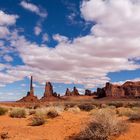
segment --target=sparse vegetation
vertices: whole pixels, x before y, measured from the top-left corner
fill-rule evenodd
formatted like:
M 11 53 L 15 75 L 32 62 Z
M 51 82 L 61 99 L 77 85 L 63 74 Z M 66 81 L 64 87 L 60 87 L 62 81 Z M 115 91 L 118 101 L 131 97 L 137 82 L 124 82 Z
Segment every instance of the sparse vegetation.
M 115 136 L 118 135 L 127 130 L 127 126 L 126 123 L 122 122 L 123 121 L 118 120 L 116 114 L 113 113 L 103 109 L 99 109 L 94 116 L 93 121 L 91 121 L 85 129 L 76 136 L 74 136 L 74 139 L 79 140 L 93 140 L 91 139 L 96 140 L 106 140 L 110 139 L 111 136 Z
M 3 107 L 0 107 L 0 115 L 5 115 L 8 111 L 8 109 Z
M 75 106 L 74 107 L 68 108 L 67 111 L 77 113 L 81 111 L 79 107 Z
M 0 135 L 1 139 L 4 140 L 9 138 L 8 133 L 9 132 L 2 132 Z
M 140 121 L 140 111 L 139 113 L 135 113 L 130 115 L 129 118 L 130 121 Z
M 33 126 L 39 126 L 45 124 L 45 120 L 44 116 L 38 115 L 36 115 L 31 118 L 31 122 L 30 125 Z
M 120 116 L 125 116 L 129 117 L 130 115 L 134 113 L 134 112 L 131 108 L 119 107 L 121 108 L 117 108 L 117 114 Z
M 91 104 L 81 104 L 77 106 L 79 107 L 79 108 L 84 111 L 89 111 L 97 107 Z
M 58 111 L 54 108 L 50 108 L 47 113 L 47 116 L 50 118 L 54 118 L 58 116 L 59 116 L 59 115 Z
M 25 118 L 26 116 L 26 110 L 22 108 L 16 108 L 12 109 L 9 115 L 11 116 L 9 117 L 16 118 Z

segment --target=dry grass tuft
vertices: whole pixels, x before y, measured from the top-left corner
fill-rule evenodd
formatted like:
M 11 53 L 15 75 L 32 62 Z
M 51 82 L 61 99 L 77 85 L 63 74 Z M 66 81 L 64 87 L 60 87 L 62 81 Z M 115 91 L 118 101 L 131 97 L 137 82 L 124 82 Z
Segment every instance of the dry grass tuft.
M 79 107 L 75 106 L 74 107 L 68 108 L 67 111 L 70 112 L 79 113 L 81 111 Z
M 117 108 L 117 114 L 120 116 L 125 116 L 129 117 L 130 115 L 134 113 L 134 112 L 131 108 L 119 107 L 121 108 Z
M 15 118 L 25 118 L 26 116 L 26 110 L 22 108 L 13 108 L 10 113 L 10 115 L 9 113 L 10 117 Z
M 74 139 L 81 140 L 109 140 L 110 138 L 110 137 L 119 135 L 125 131 L 127 130 L 127 126 L 126 123 L 122 122 L 123 121 L 118 120 L 116 114 L 113 113 L 115 112 L 110 112 L 109 110 L 101 109 L 99 109 L 93 117 L 94 117 L 93 119 L 83 131 L 76 136 L 75 135 Z
M 5 115 L 8 111 L 8 109 L 3 107 L 0 107 L 0 115 Z
M 37 115 L 39 116 L 36 115 L 34 116 L 30 119 L 31 121 L 32 122 L 28 125 L 35 126 L 39 126 L 45 124 L 45 120 L 44 116 Z

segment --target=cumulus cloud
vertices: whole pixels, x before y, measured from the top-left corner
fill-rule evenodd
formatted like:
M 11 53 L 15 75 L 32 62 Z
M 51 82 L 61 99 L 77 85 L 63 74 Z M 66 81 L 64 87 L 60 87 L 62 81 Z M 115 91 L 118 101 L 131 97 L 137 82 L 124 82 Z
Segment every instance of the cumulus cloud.
M 38 15 L 39 15 L 39 16 L 44 18 L 47 17 L 47 13 L 46 10 L 45 10 L 42 8 L 40 8 L 34 4 L 24 1 L 21 1 L 20 5 L 27 10 L 28 10 Z
M 34 31 L 34 32 L 36 36 L 40 35 L 40 34 L 42 31 L 41 27 L 39 26 L 35 26 Z
M 3 59 L 8 62 L 12 62 L 13 60 L 13 58 L 9 55 L 4 55 Z
M 49 37 L 47 33 L 45 33 L 44 35 L 43 33 L 42 40 L 43 44 L 44 42 L 48 42 L 49 41 Z
M 53 39 L 59 42 L 67 42 L 68 40 L 69 39 L 65 36 L 59 34 L 55 34 L 54 36 L 53 34 Z
M 7 14 L 4 12 L 0 10 L 0 25 L 12 25 L 16 23 L 16 19 L 19 17 L 16 15 L 11 15 Z
M 59 43 L 54 48 L 50 48 L 44 45 L 40 45 L 34 42 L 29 41 L 23 36 L 19 35 L 15 35 L 11 40 L 12 46 L 15 46 L 21 58 L 25 65 L 23 66 L 10 67 L 6 72 L 0 79 L 7 75 L 11 78 L 10 82 L 22 79 L 28 75 L 32 75 L 35 77 L 35 81 L 42 83 L 47 80 L 48 81 L 60 83 L 71 83 L 82 84 L 89 88 L 95 87 L 100 85 L 104 85 L 105 82 L 110 81 L 110 78 L 107 76 L 109 72 L 115 72 L 123 70 L 133 70 L 140 69 L 140 64 L 135 62 L 140 56 L 140 32 L 139 28 L 140 18 L 140 5 L 139 1 L 125 0 L 127 1 L 121 0 L 97 0 L 90 0 L 88 1 L 83 1 L 80 7 L 82 17 L 88 22 L 89 21 L 96 23 L 92 26 L 90 34 L 83 36 L 77 37 L 71 40 L 67 37 L 63 35 L 57 34 L 53 35 L 53 39 Z

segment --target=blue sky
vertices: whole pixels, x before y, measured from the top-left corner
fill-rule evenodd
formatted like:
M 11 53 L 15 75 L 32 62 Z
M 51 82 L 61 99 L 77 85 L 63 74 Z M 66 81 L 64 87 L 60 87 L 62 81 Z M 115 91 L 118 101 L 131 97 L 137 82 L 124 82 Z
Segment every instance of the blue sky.
M 44 91 L 44 85 L 46 81 L 50 81 L 54 84 L 54 89 L 57 93 L 64 94 L 67 87 L 71 89 L 75 86 L 82 92 L 87 88 L 94 90 L 98 87 L 102 86 L 107 82 L 121 83 L 127 80 L 140 80 L 140 25 L 139 27 L 140 19 L 140 1 L 132 0 L 120 0 L 116 1 L 112 0 L 91 0 L 87 1 L 83 0 L 35 0 L 37 1 L 29 0 L 8 0 L 4 1 L 0 1 L 0 101 L 11 100 L 16 100 L 26 95 L 26 93 L 29 89 L 29 79 L 30 75 L 34 75 L 35 94 L 41 97 Z

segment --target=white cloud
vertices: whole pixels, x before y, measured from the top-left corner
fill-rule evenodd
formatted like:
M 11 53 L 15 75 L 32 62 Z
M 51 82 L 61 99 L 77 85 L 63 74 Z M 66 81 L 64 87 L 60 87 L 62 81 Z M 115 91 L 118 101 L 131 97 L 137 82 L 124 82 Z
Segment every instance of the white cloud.
M 0 10 L 0 25 L 12 25 L 16 23 L 16 19 L 19 17 L 16 15 L 11 15 L 7 14 Z
M 34 42 L 28 41 L 24 36 L 14 35 L 11 40 L 11 44 L 17 49 L 21 58 L 25 64 L 24 66 L 11 67 L 2 75 L 0 75 L 0 79 L 4 80 L 4 83 L 7 83 L 23 79 L 26 75 L 33 75 L 36 81 L 42 84 L 45 80 L 60 83 L 74 83 L 83 84 L 87 87 L 95 87 L 99 85 L 105 85 L 103 84 L 111 79 L 106 75 L 110 72 L 115 72 L 123 70 L 133 70 L 140 69 L 140 64 L 136 63 L 135 64 L 135 60 L 140 57 L 140 32 L 139 28 L 140 18 L 140 4 L 137 2 L 132 2 L 132 0 L 126 0 L 126 2 L 122 2 L 125 0 L 104 0 L 106 1 L 98 0 L 92 0 L 88 1 L 84 1 L 81 6 L 81 13 L 83 17 L 87 22 L 90 21 L 96 23 L 91 29 L 91 33 L 87 35 L 80 37 L 76 37 L 71 41 L 68 37 L 57 34 L 53 35 L 54 40 L 58 41 L 58 45 L 54 48 L 50 48 L 44 45 L 39 45 Z M 131 28 L 133 30 L 131 33 Z M 120 5 L 123 4 L 123 6 Z
M 28 10 L 32 12 L 33 12 L 41 17 L 45 18 L 46 16 L 47 18 L 47 14 L 46 10 L 40 8 L 34 4 L 24 1 L 21 1 L 20 5 L 27 10 Z
M 36 36 L 40 35 L 40 34 L 42 31 L 41 27 L 39 26 L 35 26 L 34 31 L 34 32 Z
M 43 34 L 42 38 L 42 42 L 48 42 L 49 41 L 49 37 L 47 33 Z
M 67 42 L 68 40 L 69 39 L 65 36 L 59 34 L 55 34 L 54 36 L 53 34 L 53 39 L 59 42 Z
M 13 60 L 13 58 L 9 55 L 5 55 L 4 54 L 3 59 L 8 62 L 12 62 Z
M 8 28 L 4 26 L 0 26 L 0 38 L 4 38 L 10 33 Z

